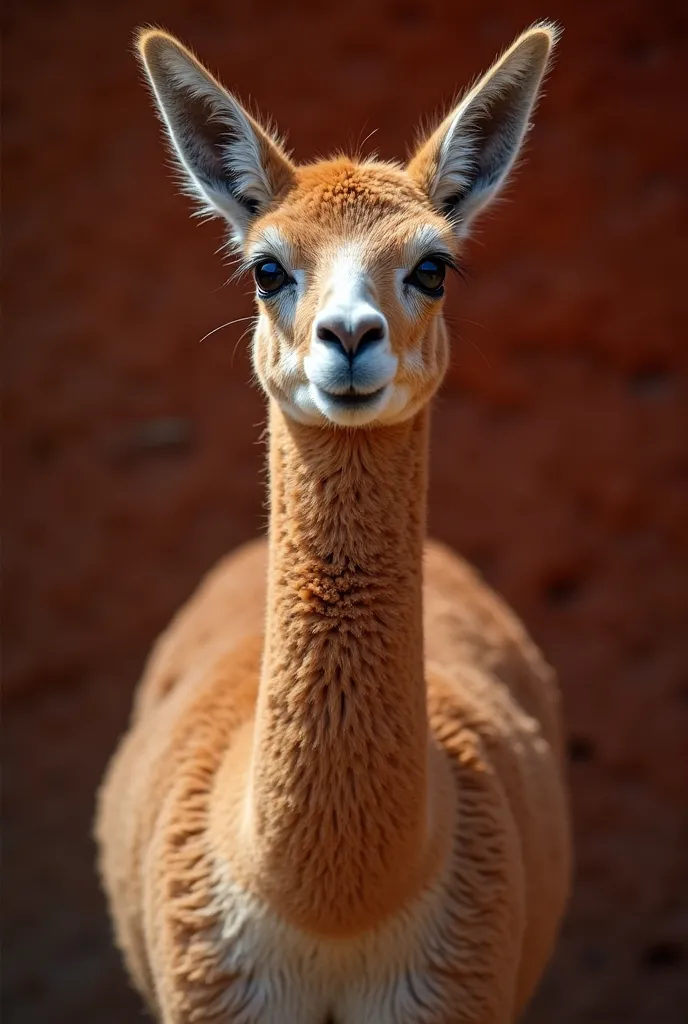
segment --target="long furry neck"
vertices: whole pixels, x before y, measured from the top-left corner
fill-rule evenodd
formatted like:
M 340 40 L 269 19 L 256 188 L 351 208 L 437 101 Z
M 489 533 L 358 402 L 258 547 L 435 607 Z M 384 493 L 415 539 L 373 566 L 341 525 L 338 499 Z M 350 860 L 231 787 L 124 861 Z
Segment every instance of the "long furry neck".
M 368 924 L 389 912 L 417 882 L 427 831 L 428 731 L 423 663 L 422 612 L 422 549 L 425 530 L 428 411 L 401 425 L 373 430 L 316 429 L 295 423 L 270 403 L 270 561 L 266 636 L 251 776 L 251 818 L 257 871 L 272 903 L 306 926 L 334 934 Z

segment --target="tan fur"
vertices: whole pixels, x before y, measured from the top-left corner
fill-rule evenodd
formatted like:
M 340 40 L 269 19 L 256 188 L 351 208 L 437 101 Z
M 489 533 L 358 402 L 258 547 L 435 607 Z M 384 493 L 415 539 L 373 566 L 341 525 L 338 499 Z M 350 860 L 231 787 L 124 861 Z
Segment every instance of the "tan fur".
M 255 369 L 269 397 L 270 524 L 267 542 L 255 541 L 229 556 L 213 571 L 157 643 L 138 691 L 131 726 L 113 759 L 100 794 L 97 828 L 101 869 L 119 944 L 136 985 L 160 1021 L 332 1024 L 507 1024 L 526 1003 L 551 952 L 569 888 L 569 831 L 562 772 L 559 700 L 554 675 L 514 615 L 465 563 L 445 547 L 425 540 L 429 401 L 443 378 L 449 353 L 440 302 L 404 295 L 396 271 L 415 262 L 414 244 L 429 230 L 444 249 L 457 254 L 457 233 L 432 204 L 427 162 L 422 152 L 410 169 L 342 158 L 288 171 L 269 204 L 243 229 L 243 251 L 277 244 L 303 279 L 293 308 L 262 302 L 254 346 Z M 385 313 L 397 369 L 393 384 L 402 398 L 370 423 L 345 427 L 293 412 L 293 391 L 304 385 L 314 317 L 328 300 L 332 263 L 352 245 L 371 301 Z M 154 33 L 141 41 L 152 48 L 171 37 Z

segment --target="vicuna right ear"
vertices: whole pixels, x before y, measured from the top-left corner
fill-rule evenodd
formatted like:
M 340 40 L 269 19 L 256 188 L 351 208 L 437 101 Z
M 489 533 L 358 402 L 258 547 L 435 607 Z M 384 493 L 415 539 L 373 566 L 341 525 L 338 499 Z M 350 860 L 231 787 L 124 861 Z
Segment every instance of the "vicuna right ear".
M 252 221 L 263 213 L 275 198 L 292 181 L 293 169 L 278 140 L 272 138 L 212 76 L 178 40 L 159 30 L 142 30 L 137 39 L 138 51 L 167 133 L 191 192 L 209 213 L 223 215 L 231 224 L 236 242 L 243 239 Z
M 419 149 L 408 166 L 408 171 L 426 193 L 437 210 L 452 221 L 459 235 L 465 235 L 476 215 L 487 206 L 503 185 L 519 153 L 548 63 L 552 49 L 559 37 L 559 29 L 554 24 L 542 23 L 524 32 L 468 93 Z

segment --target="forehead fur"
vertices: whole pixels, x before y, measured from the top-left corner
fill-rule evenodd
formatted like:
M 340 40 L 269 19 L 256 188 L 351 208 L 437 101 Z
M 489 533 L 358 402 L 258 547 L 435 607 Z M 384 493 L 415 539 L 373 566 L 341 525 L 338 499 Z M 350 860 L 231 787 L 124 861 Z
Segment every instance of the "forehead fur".
M 248 240 L 249 244 L 269 238 L 272 231 L 279 234 L 286 243 L 302 249 L 321 249 L 325 242 L 329 246 L 339 243 L 342 239 L 360 237 L 375 229 L 379 232 L 381 246 L 423 231 L 442 239 L 444 249 L 455 250 L 456 240 L 447 222 L 434 211 L 427 197 L 404 170 L 392 164 L 374 161 L 356 162 L 348 158 L 342 157 L 296 168 L 293 184 L 280 198 L 279 205 L 257 223 Z
M 403 170 L 391 164 L 372 162 L 357 163 L 345 157 L 298 168 L 296 176 L 296 184 L 287 201 L 288 206 L 299 212 L 322 221 L 368 215 L 420 212 L 433 213 L 428 199 Z

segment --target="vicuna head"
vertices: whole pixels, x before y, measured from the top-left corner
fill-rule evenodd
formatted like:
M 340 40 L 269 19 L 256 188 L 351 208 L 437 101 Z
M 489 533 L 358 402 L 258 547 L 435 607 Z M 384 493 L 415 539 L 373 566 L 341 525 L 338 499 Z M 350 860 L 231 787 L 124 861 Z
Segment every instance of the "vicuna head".
M 155 29 L 141 32 L 138 46 L 159 110 L 191 192 L 209 212 L 226 218 L 245 265 L 255 277 L 259 317 L 254 339 L 254 367 L 264 388 L 290 416 L 304 423 L 357 427 L 398 422 L 415 414 L 436 392 L 448 363 L 448 343 L 442 315 L 446 273 L 457 267 L 461 246 L 475 217 L 490 203 L 505 181 L 520 150 L 557 33 L 551 25 L 541 24 L 523 33 L 419 147 L 407 165 L 339 157 L 299 167 L 292 163 L 280 142 L 243 108 L 177 40 Z

